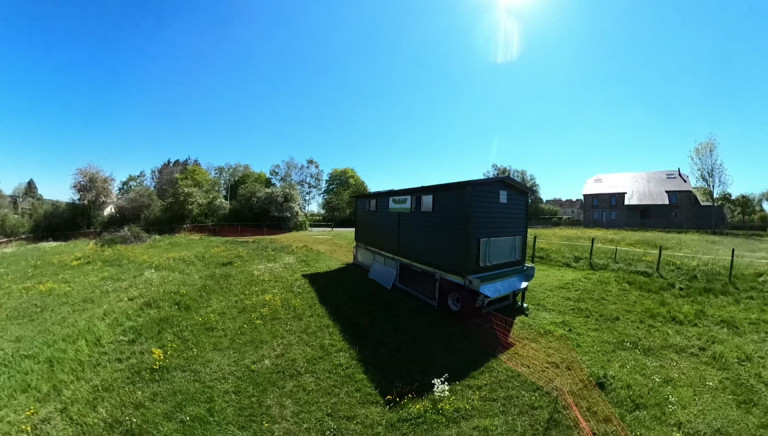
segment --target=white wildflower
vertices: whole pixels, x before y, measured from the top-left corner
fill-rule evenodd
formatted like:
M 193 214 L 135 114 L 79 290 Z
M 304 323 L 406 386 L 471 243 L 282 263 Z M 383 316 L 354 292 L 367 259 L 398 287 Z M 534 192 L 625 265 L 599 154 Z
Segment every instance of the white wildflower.
M 448 377 L 447 373 L 443 377 L 434 379 L 432 380 L 433 386 L 433 391 L 434 395 L 440 398 L 448 397 L 449 393 L 449 386 L 446 380 Z

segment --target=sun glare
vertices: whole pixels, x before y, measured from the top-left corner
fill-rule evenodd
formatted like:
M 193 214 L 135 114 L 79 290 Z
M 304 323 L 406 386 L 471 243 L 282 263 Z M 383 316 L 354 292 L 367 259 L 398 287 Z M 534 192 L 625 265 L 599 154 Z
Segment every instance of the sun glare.
M 496 33 L 493 52 L 493 61 L 496 63 L 506 63 L 514 61 L 519 57 L 522 49 L 521 26 L 514 16 L 514 11 L 528 3 L 528 0 L 497 0 Z

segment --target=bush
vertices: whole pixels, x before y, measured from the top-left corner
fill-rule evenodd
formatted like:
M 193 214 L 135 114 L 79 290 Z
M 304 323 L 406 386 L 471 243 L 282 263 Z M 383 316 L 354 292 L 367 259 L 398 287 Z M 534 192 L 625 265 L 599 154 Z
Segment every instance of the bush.
M 29 220 L 4 210 L 0 210 L 0 239 L 7 237 L 17 237 L 29 233 L 31 226 L 31 224 Z
M 119 230 L 102 234 L 102 236 L 95 242 L 100 246 L 106 247 L 118 245 L 126 245 L 144 243 L 151 237 L 138 226 L 130 225 Z

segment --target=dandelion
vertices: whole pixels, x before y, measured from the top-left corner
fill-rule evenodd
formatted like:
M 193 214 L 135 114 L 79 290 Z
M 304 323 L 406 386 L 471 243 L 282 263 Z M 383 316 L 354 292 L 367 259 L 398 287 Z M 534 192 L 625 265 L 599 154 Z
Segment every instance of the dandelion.
M 155 361 L 154 365 L 153 366 L 154 369 L 159 369 L 160 367 L 164 362 L 165 356 L 162 350 L 157 348 L 152 348 L 152 354 Z

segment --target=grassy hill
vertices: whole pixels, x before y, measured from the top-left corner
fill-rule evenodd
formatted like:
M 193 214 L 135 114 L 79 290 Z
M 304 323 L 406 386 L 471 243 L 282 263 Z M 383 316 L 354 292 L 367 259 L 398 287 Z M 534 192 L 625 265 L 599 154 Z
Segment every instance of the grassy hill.
M 558 383 L 558 369 L 542 364 L 546 352 L 578 360 L 631 433 L 639 434 L 756 434 L 768 427 L 768 370 L 765 363 L 768 335 L 765 288 L 760 280 L 768 275 L 760 266 L 740 272 L 738 285 L 713 286 L 698 266 L 668 264 L 664 278 L 627 264 L 612 265 L 613 252 L 592 270 L 577 251 L 541 245 L 536 279 L 528 296 L 532 317 L 518 320 L 513 335 L 518 343 L 505 356 L 526 367 L 514 369 L 496 356 L 493 332 L 482 322 L 458 321 L 399 291 L 389 291 L 367 279 L 364 271 L 350 264 L 353 233 L 299 233 L 244 241 L 180 236 L 155 238 L 144 245 L 100 248 L 83 241 L 0 249 L 0 332 L 0 434 L 529 434 L 578 434 L 569 411 L 551 387 Z M 448 373 L 449 397 L 441 398 L 432 393 L 432 380 Z M 579 234 L 549 233 L 549 239 L 581 238 Z M 643 235 L 651 246 L 657 233 Z

